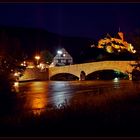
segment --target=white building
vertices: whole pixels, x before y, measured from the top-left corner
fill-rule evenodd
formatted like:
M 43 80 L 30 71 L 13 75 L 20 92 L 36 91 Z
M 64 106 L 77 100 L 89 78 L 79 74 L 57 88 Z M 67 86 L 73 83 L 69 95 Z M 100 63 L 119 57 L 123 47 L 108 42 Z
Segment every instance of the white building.
M 57 66 L 61 66 L 73 64 L 73 59 L 69 53 L 63 48 L 57 51 L 57 55 L 53 58 L 53 65 Z

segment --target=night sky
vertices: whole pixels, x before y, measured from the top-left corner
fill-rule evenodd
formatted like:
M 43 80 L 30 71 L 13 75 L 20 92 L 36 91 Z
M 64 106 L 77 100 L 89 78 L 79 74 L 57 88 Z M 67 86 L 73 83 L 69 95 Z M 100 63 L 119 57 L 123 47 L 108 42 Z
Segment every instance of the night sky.
M 137 29 L 139 29 L 140 27 L 140 3 L 21 3 L 9 3 L 5 4 L 1 3 L 0 6 L 0 26 L 3 25 L 9 26 L 20 27 L 26 27 L 39 28 L 47 30 L 54 33 L 58 33 L 62 35 L 71 36 L 76 36 L 93 38 L 95 39 L 103 37 L 103 34 L 109 33 L 112 34 L 117 33 L 120 26 L 120 30 L 126 33 L 133 32 Z

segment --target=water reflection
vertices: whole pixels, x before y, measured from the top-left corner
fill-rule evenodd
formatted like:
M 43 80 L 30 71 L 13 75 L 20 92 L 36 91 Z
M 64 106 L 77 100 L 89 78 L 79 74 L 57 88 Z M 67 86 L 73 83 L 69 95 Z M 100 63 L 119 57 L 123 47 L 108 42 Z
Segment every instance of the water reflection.
M 33 99 L 29 101 L 31 101 L 31 107 L 33 111 L 34 114 L 36 115 L 40 115 L 41 113 L 41 111 L 42 113 L 45 108 L 47 104 L 47 100 L 45 96 L 42 94 L 41 94 L 37 97 L 31 98 Z
M 54 82 L 49 82 L 50 90 L 51 94 L 50 92 L 49 96 L 50 94 L 49 99 L 50 103 L 51 103 L 55 106 L 59 107 L 65 102 L 69 101 L 71 97 L 72 97 L 74 92 L 73 87 L 71 87 L 71 83 L 73 82 L 68 82 L 62 81 L 64 82 L 60 81 L 56 81 Z
M 114 84 L 114 88 L 120 88 L 120 82 L 119 78 L 115 77 L 117 78 L 114 78 L 113 82 Z
M 30 82 L 28 83 L 24 83 L 20 85 L 21 99 L 23 99 L 24 100 L 23 105 L 23 110 L 32 110 L 32 111 L 35 115 L 39 115 L 46 107 L 48 102 L 48 85 L 43 82 Z
M 26 111 L 31 111 L 36 115 L 38 115 L 43 112 L 47 108 L 49 109 L 50 107 L 55 106 L 59 107 L 64 103 L 68 102 L 67 103 L 71 102 L 71 100 L 75 98 L 79 100 L 82 98 L 85 99 L 88 97 L 94 98 L 95 95 L 100 96 L 99 92 L 100 94 L 106 94 L 110 92 L 113 93 L 113 92 L 117 93 L 124 92 L 124 89 L 129 90 L 133 90 L 135 84 L 130 81 L 123 81 L 116 79 L 118 80 L 112 81 L 47 81 L 33 82 L 29 82 L 25 83 L 15 84 L 15 87 L 17 87 L 19 93 L 18 95 L 20 99 L 20 105 L 22 106 L 21 110 L 25 112 Z M 129 89 L 127 88 L 125 87 L 129 87 Z
M 14 88 L 15 92 L 19 92 L 19 82 L 14 82 Z

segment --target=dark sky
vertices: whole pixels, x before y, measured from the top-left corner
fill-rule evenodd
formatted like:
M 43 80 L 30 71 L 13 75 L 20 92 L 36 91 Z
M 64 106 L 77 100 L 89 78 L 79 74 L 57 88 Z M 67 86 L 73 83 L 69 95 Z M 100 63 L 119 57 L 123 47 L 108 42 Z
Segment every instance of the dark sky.
M 132 32 L 137 29 L 140 28 L 140 3 L 21 3 L 18 4 L 14 3 L 8 3 L 6 4 L 0 3 L 0 25 L 6 25 L 24 27 L 29 27 L 42 28 L 47 30 L 51 32 L 58 33 L 63 35 L 72 36 L 77 36 L 95 38 L 100 38 L 104 35 L 102 34 L 110 33 L 110 34 L 118 32 L 120 26 L 121 31 L 128 33 L 128 32 Z

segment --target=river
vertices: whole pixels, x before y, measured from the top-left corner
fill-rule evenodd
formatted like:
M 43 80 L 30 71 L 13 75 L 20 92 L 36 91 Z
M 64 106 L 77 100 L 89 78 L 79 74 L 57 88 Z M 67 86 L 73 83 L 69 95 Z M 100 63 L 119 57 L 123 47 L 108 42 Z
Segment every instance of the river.
M 124 92 L 127 90 L 132 90 L 130 91 L 136 90 L 137 85 L 139 85 L 139 82 L 134 82 L 127 80 L 123 80 L 113 79 L 115 80 L 105 81 L 97 81 L 99 80 L 93 81 L 44 81 L 22 82 L 15 85 L 15 90 L 16 88 L 17 95 L 20 101 L 20 105 L 19 103 L 20 109 L 21 107 L 23 111 L 32 111 L 35 113 L 40 113 L 40 112 L 48 107 L 54 106 L 56 107 L 60 107 L 65 103 L 69 103 L 74 97 L 78 100 L 85 97 L 89 95 L 106 94 L 109 92 L 113 94 L 117 92 Z M 83 95 L 85 96 L 80 96 Z

